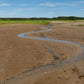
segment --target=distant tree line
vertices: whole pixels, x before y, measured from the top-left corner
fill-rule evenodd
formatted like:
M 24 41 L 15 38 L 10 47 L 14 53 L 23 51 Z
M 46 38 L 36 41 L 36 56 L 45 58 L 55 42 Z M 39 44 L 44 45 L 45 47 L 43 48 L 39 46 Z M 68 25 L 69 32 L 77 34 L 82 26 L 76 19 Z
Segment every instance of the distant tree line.
M 67 16 L 61 16 L 57 17 L 49 18 L 43 17 L 39 18 L 35 17 L 29 18 L 0 18 L 0 20 L 84 20 L 84 17 L 79 17 L 71 16 L 65 17 Z

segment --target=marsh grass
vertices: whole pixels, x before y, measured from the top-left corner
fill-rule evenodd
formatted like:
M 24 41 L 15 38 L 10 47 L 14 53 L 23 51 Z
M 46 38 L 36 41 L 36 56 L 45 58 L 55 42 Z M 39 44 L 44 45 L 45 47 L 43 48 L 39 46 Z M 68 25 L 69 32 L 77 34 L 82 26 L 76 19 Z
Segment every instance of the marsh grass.
M 50 21 L 48 20 L 0 20 L 0 25 L 5 24 L 12 24 L 16 23 L 27 24 L 49 24 Z
M 1 25 L 5 24 L 3 25 L 8 24 L 13 24 L 17 23 L 26 24 L 49 24 L 51 21 L 60 22 L 58 21 L 63 22 L 80 22 L 80 20 L 78 21 L 77 19 L 76 21 L 72 20 L 0 20 L 0 25 Z M 80 26 L 84 26 L 84 25 L 78 25 Z
M 84 26 L 84 24 L 78 24 L 78 26 Z

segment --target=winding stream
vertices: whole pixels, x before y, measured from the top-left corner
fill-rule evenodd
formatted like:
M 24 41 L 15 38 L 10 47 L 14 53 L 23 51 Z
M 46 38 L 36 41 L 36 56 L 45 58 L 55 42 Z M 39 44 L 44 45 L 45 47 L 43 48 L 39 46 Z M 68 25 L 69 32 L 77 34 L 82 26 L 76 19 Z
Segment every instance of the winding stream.
M 24 33 L 18 34 L 17 36 L 21 38 L 34 39 L 39 40 L 43 40 L 57 42 L 65 43 L 72 44 L 76 45 L 81 47 L 82 49 L 80 53 L 78 55 L 66 60 L 64 60 L 58 63 L 54 64 L 48 64 L 40 66 L 36 68 L 30 69 L 32 70 L 27 70 L 23 72 L 11 77 L 12 78 L 9 78 L 3 82 L 0 83 L 1 84 L 19 84 L 26 79 L 30 80 L 32 78 L 38 79 L 36 78 L 40 75 L 38 74 L 44 74 L 42 73 L 49 72 L 54 70 L 58 70 L 70 65 L 77 63 L 79 61 L 84 59 L 84 46 L 78 43 L 69 41 L 59 40 L 54 39 L 45 37 L 45 36 L 42 38 L 32 37 L 26 36 L 26 35 L 34 33 L 43 32 L 48 32 L 53 30 L 45 27 L 41 27 L 42 29 L 46 29 L 42 31 L 36 31 Z M 55 27 L 55 25 L 51 25 L 53 26 L 49 26 L 51 27 Z
M 35 31 L 31 32 L 23 33 L 17 35 L 18 37 L 30 39 L 43 40 L 56 42 L 67 43 L 73 44 L 77 45 L 81 47 L 84 47 L 84 46 L 78 43 L 69 41 L 62 40 L 58 40 L 49 38 L 45 37 L 47 38 L 42 38 L 30 37 L 26 36 L 26 35 L 35 33 L 46 32 L 52 31 L 52 29 L 49 29 L 45 27 L 41 27 L 42 29 L 46 29 L 47 30 L 39 31 Z M 52 27 L 53 27 L 53 26 L 52 25 Z M 54 25 L 54 27 L 55 27 L 55 26 Z

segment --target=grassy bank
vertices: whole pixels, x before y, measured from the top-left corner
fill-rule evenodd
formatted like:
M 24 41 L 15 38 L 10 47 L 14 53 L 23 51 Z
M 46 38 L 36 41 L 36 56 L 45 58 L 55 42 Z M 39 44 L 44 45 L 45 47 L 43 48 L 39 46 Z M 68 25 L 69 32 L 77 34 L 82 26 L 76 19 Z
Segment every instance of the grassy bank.
M 16 23 L 27 24 L 48 24 L 52 21 L 54 21 L 59 22 L 57 21 L 64 22 L 81 22 L 81 20 L 77 21 L 79 20 L 73 21 L 75 20 L 0 20 L 0 25 L 5 24 L 12 24 Z M 84 23 L 84 20 L 83 21 Z
M 11 24 L 16 23 L 29 24 L 47 24 L 51 21 L 47 20 L 0 20 L 0 25 L 5 24 Z

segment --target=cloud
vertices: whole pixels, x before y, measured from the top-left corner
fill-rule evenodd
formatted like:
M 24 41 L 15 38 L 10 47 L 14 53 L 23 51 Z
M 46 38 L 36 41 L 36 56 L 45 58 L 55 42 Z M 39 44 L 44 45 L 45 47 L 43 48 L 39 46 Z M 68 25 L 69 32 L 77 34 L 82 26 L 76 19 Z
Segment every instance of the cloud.
M 28 10 L 34 10 L 38 8 L 18 8 L 18 10 L 23 10 L 21 11 Z
M 80 4 L 84 4 L 84 1 L 78 1 L 75 3 Z
M 76 6 L 76 4 L 72 3 L 71 4 L 65 3 L 56 3 L 52 2 L 48 2 L 46 3 L 41 3 L 40 6 L 47 6 L 51 7 L 60 6 Z
M 12 10 L 14 11 L 9 11 L 7 14 L 10 16 L 15 16 L 21 12 L 23 10 L 17 9 Z
M 7 10 L 7 13 L 4 14 L 8 14 L 8 16 L 14 16 L 14 17 L 18 15 L 23 14 L 23 12 L 29 10 L 27 11 L 32 10 L 34 10 L 36 8 L 16 8 L 18 9 L 14 9 L 8 12 Z M 4 12 L 5 12 L 4 10 L 3 14 Z
M 2 4 L 0 4 L 0 6 L 10 6 L 10 4 L 4 3 Z
M 84 9 L 79 9 L 82 10 L 84 11 Z
M 57 8 L 58 7 L 52 9 L 55 10 L 59 10 L 67 8 L 65 7 L 61 7 Z
M 56 3 L 56 5 L 65 6 L 76 6 L 76 4 L 72 3 L 71 4 L 65 3 Z
M 35 8 L 22 8 L 22 10 L 33 10 L 37 8 Z
M 20 6 L 27 6 L 29 4 L 20 4 Z
M 44 6 L 55 7 L 56 5 L 52 3 L 48 2 L 49 3 L 41 3 L 40 6 Z

